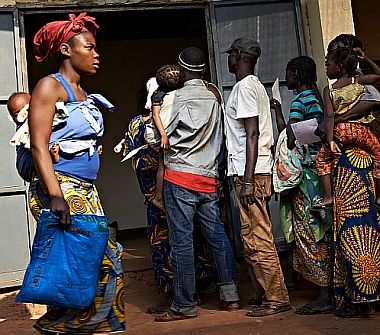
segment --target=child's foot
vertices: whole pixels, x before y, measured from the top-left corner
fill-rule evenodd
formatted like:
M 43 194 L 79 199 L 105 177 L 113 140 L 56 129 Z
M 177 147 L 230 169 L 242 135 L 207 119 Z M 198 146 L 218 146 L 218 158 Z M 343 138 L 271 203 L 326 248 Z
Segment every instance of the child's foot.
M 333 203 L 333 198 L 331 197 L 325 197 L 323 198 L 319 197 L 317 198 L 316 198 L 311 207 L 311 210 L 319 211 L 331 208 Z
M 58 163 L 60 159 L 59 152 L 59 143 L 57 142 L 53 144 L 50 149 L 49 149 L 53 164 L 54 164 Z
M 166 210 L 163 199 L 161 198 L 157 198 L 157 197 L 152 200 L 153 205 L 160 209 L 162 211 L 166 213 Z

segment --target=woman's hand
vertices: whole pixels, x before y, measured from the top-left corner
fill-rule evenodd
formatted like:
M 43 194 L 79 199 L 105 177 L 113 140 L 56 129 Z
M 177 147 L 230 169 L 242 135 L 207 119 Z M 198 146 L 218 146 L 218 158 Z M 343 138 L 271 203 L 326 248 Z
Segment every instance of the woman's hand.
M 97 153 L 99 156 L 102 155 L 103 151 L 103 145 L 99 144 L 101 145 L 98 145 L 96 149 Z
M 281 110 L 281 105 L 279 101 L 275 99 L 271 99 L 270 102 L 270 108 L 275 110 L 276 111 Z
M 331 151 L 333 154 L 340 155 L 341 153 L 341 151 L 339 147 L 335 141 L 330 141 L 329 143 L 329 147 Z
M 170 149 L 170 146 L 168 137 L 165 135 L 161 137 L 161 147 L 163 150 L 167 150 Z
M 70 216 L 69 207 L 66 201 L 63 197 L 63 195 L 61 196 L 53 196 L 51 197 L 50 206 L 51 211 L 60 217 L 61 224 L 64 225 L 69 225 L 71 222 Z
M 354 51 L 357 58 L 363 61 L 366 61 L 367 60 L 366 56 L 364 52 L 361 48 L 357 47 L 352 49 L 354 50 L 352 51 Z

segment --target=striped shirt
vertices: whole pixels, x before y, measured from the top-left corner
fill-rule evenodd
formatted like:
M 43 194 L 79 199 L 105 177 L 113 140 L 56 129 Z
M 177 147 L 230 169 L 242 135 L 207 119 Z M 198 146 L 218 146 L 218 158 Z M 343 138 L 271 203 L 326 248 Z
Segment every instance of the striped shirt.
M 290 109 L 289 120 L 294 119 L 298 121 L 310 120 L 311 119 L 316 118 L 319 125 L 323 120 L 323 112 L 320 103 L 312 89 L 308 89 L 301 92 L 294 96 L 293 102 L 291 104 Z M 308 145 L 311 154 L 316 153 L 319 149 L 321 144 L 319 142 Z
M 308 120 L 316 117 L 319 125 L 323 119 L 323 112 L 319 101 L 315 95 L 314 91 L 312 89 L 308 89 L 301 92 L 295 96 L 291 105 L 290 110 L 289 119 L 296 119 L 300 121 Z

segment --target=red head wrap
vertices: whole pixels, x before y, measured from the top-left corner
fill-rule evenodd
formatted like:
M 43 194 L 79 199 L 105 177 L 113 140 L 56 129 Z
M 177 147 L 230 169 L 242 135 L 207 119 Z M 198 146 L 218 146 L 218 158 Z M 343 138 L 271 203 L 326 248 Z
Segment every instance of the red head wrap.
M 85 15 L 88 13 L 84 12 L 76 17 L 74 14 L 69 14 L 69 21 L 56 21 L 45 24 L 36 34 L 33 39 L 34 49 L 34 53 L 37 61 L 42 61 L 49 55 L 55 57 L 59 52 L 60 45 L 66 42 L 76 35 L 87 31 L 91 32 L 94 36 L 99 26 L 95 22 L 95 18 Z

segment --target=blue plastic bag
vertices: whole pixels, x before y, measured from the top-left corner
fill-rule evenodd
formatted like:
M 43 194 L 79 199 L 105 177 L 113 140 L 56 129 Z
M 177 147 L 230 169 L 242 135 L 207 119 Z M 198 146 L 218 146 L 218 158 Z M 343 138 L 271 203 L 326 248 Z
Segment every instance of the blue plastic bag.
M 65 229 L 61 228 L 58 216 L 49 211 L 43 211 L 37 224 L 37 229 L 32 248 L 31 260 L 28 266 L 21 289 L 16 298 L 16 302 L 26 302 L 44 304 L 55 307 L 82 309 L 89 307 L 94 300 L 97 288 L 97 284 L 100 270 L 108 240 L 108 218 L 104 216 L 88 215 L 71 215 L 71 225 Z

